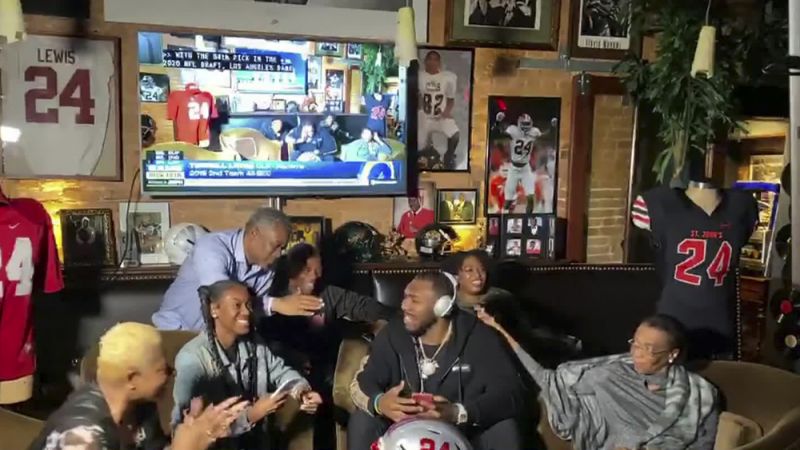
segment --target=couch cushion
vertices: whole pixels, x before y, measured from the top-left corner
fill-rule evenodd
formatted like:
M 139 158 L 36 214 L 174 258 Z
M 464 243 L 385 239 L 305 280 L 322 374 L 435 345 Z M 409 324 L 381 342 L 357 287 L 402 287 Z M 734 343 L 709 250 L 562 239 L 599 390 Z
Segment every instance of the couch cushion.
M 39 434 L 44 426 L 44 422 L 30 417 L 19 414 L 0 407 L 0 436 L 2 436 L 0 443 L 0 449 L 26 449 Z
M 754 441 L 763 436 L 763 432 L 760 426 L 755 422 L 742 416 L 727 412 L 722 412 L 719 420 L 714 450 L 731 450 Z
M 766 435 L 788 413 L 800 404 L 800 375 L 765 365 L 745 362 L 725 361 L 715 361 L 699 368 L 698 372 L 718 387 L 722 393 L 723 409 L 756 422 Z

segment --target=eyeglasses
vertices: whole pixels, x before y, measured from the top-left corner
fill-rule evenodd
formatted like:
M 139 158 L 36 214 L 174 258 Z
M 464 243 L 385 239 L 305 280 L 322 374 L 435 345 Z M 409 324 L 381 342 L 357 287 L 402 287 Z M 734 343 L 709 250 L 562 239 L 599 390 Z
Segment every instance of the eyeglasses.
M 669 349 L 661 350 L 653 350 L 652 346 L 639 344 L 633 339 L 629 339 L 628 342 L 631 352 L 640 351 L 644 353 L 649 356 L 657 356 L 666 353 L 670 351 Z

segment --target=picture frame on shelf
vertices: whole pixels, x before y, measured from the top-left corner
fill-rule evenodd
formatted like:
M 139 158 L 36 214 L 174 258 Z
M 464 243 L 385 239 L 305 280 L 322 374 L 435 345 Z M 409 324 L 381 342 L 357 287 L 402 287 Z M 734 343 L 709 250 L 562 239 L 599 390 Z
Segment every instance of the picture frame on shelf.
M 487 214 L 515 214 L 554 213 L 557 204 L 560 134 L 561 97 L 529 97 L 489 96 L 488 111 L 487 165 L 485 184 L 486 199 L 484 205 Z M 508 198 L 509 192 L 513 192 L 513 199 Z
M 404 239 L 414 239 L 419 231 L 436 221 L 436 207 L 437 201 L 436 192 L 436 185 L 432 182 L 420 182 L 417 190 L 417 196 L 405 197 L 393 197 L 393 229 L 397 231 Z
M 477 189 L 439 189 L 437 192 L 437 206 L 436 211 L 437 223 L 449 225 L 468 225 L 475 224 L 477 220 L 478 197 L 478 193 Z
M 65 267 L 91 267 L 100 268 L 117 266 L 117 257 L 112 214 L 111 209 L 64 209 L 59 212 L 61 225 L 61 233 Z
M 300 243 L 308 243 L 318 248 L 321 244 L 322 240 L 329 232 L 328 220 L 322 216 L 289 216 L 292 226 L 287 247 L 288 249 Z
M 430 47 L 420 47 L 417 54 L 420 62 L 419 83 L 420 112 L 419 114 L 417 163 L 420 171 L 441 172 L 469 172 L 470 168 L 471 131 L 474 54 L 474 50 L 470 48 Z
M 170 226 L 170 220 L 169 203 L 161 202 L 120 202 L 119 207 L 119 223 L 120 233 L 127 237 L 126 245 L 135 245 L 139 255 L 139 260 L 142 265 L 154 265 L 169 264 L 170 262 L 164 248 L 166 234 Z
M 518 1 L 511 14 L 507 13 L 504 6 L 494 4 L 489 0 L 447 0 L 447 45 L 485 47 L 519 48 L 543 50 L 557 50 L 560 12 L 560 0 L 526 0 Z
M 637 48 L 638 44 L 631 32 L 632 0 L 611 0 L 604 2 L 598 2 L 591 0 L 574 0 L 571 5 L 569 42 L 571 56 L 577 58 L 609 60 L 622 60 L 626 53 Z

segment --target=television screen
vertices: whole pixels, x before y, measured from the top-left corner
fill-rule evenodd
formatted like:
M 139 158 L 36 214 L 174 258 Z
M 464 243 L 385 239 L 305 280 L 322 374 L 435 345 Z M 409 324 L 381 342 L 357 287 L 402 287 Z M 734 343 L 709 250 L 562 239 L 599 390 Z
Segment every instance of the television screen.
M 142 132 L 142 192 L 152 195 L 384 196 L 406 194 L 409 164 L 403 134 L 404 88 L 393 54 L 393 47 L 387 44 L 297 41 L 169 33 L 139 32 L 139 92 Z

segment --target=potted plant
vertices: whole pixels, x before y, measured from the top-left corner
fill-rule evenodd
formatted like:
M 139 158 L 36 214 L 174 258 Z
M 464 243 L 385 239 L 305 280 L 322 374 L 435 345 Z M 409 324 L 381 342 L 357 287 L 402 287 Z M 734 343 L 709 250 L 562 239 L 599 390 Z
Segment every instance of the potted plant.
M 712 15 L 711 4 L 694 0 L 644 0 L 632 3 L 632 32 L 655 36 L 657 57 L 652 61 L 647 61 L 641 55 L 629 54 L 616 68 L 616 72 L 622 75 L 627 92 L 642 107 L 650 108 L 658 120 L 657 134 L 664 146 L 656 158 L 653 168 L 659 182 L 679 182 L 685 172 L 688 153 L 694 151 L 704 153 L 715 143 L 724 140 L 738 126 L 734 88 L 746 78 L 742 63 L 748 53 L 752 32 L 748 26 L 730 17 Z M 715 68 L 712 78 L 692 77 L 690 73 L 700 28 L 707 23 L 717 28 Z

